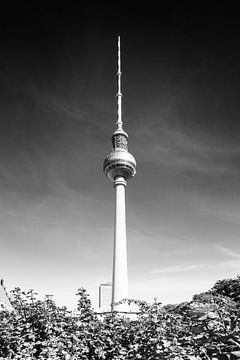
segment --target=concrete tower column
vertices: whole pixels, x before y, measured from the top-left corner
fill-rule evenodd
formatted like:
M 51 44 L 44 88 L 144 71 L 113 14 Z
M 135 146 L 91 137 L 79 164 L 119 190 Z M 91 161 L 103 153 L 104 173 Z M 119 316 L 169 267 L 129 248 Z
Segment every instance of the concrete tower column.
M 127 259 L 127 253 L 126 230 L 126 222 L 125 199 L 125 194 L 126 180 L 122 177 L 117 177 L 114 181 L 114 185 L 116 193 L 115 211 L 114 242 L 113 265 L 112 290 L 112 311 L 127 311 L 127 304 L 118 305 L 114 304 L 128 297 L 128 282 Z
M 128 311 L 128 305 L 126 304 L 116 305 L 114 304 L 124 299 L 128 298 L 128 282 L 127 259 L 126 225 L 125 200 L 125 190 L 127 181 L 134 177 L 136 172 L 136 161 L 133 155 L 128 150 L 128 134 L 123 129 L 122 113 L 121 108 L 122 104 L 121 100 L 122 96 L 121 89 L 121 67 L 120 44 L 120 37 L 118 37 L 118 70 L 117 74 L 118 78 L 118 90 L 117 94 L 118 102 L 118 116 L 116 124 L 117 127 L 112 136 L 112 150 L 108 156 L 104 159 L 103 169 L 108 178 L 113 182 L 116 194 L 115 213 L 114 236 L 113 267 L 112 290 L 112 301 L 111 310 L 114 311 L 123 312 Z

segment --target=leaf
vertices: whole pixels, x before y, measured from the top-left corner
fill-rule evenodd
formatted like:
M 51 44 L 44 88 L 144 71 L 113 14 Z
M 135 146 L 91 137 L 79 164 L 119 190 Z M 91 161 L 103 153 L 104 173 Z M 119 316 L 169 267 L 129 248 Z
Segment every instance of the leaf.
M 209 312 L 207 315 L 208 318 L 214 320 L 212 319 L 216 319 L 220 316 L 218 314 L 213 312 Z
M 204 328 L 201 326 L 192 326 L 192 328 L 191 329 L 194 334 L 202 334 L 200 333 L 204 332 Z
M 231 354 L 232 355 L 236 358 L 240 358 L 240 351 L 232 351 Z
M 172 344 L 172 342 L 167 340 L 163 340 L 163 344 L 165 348 L 167 348 L 171 346 Z

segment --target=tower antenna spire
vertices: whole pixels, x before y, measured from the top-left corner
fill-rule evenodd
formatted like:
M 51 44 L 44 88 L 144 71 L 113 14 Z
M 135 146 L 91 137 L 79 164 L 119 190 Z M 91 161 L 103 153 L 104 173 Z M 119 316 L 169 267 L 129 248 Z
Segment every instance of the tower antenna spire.
M 122 102 L 121 83 L 121 75 L 122 77 L 121 68 L 121 49 L 120 36 L 118 36 L 118 70 L 117 74 L 118 80 L 118 90 L 117 94 L 118 102 L 118 114 L 117 121 L 116 126 L 117 124 L 117 130 L 122 130 L 123 123 L 122 120 Z

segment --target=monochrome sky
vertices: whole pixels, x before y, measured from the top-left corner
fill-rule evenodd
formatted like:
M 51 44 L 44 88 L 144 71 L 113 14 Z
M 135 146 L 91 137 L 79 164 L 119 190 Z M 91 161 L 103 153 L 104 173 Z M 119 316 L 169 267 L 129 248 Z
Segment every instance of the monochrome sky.
M 153 3 L 108 1 L 91 2 L 77 7 L 47 7 L 43 5 L 2 9 L 0 18 L 0 275 L 9 290 L 19 285 L 24 291 L 33 288 L 42 297 L 46 294 L 53 294 L 57 303 L 73 309 L 76 305 L 76 290 L 83 285 L 89 293 L 96 307 L 99 283 L 111 280 L 113 242 L 114 192 L 112 185 L 102 172 L 102 162 L 111 149 L 111 137 L 116 123 L 117 59 L 117 36 L 121 35 L 122 51 L 123 128 L 129 133 L 129 149 L 135 156 L 138 164 L 136 177 L 127 185 L 127 226 L 129 281 L 129 297 L 151 301 L 155 298 L 164 303 L 174 303 L 191 299 L 193 294 L 210 289 L 217 279 L 237 276 L 240 265 L 240 134 L 240 104 L 239 100 L 240 86 L 240 15 L 236 8 L 227 4 L 216 7 L 197 2 L 191 5 L 172 1 L 158 7 Z

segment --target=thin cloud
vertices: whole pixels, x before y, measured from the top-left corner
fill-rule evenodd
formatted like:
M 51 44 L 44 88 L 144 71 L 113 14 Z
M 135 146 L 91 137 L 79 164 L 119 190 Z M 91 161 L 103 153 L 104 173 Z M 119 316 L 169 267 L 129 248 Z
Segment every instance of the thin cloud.
M 73 104 L 67 103 L 66 101 L 58 99 L 56 96 L 52 96 L 51 101 L 51 103 L 55 111 L 63 113 L 68 116 L 81 121 L 86 120 L 88 114 L 77 106 Z
M 227 256 L 229 256 L 233 258 L 237 258 L 240 263 L 240 253 L 238 253 L 231 249 L 220 245 L 217 245 L 217 249 L 222 253 Z
M 237 259 L 224 261 L 216 264 L 207 264 L 189 265 L 169 266 L 171 267 L 158 268 L 151 271 L 151 274 L 165 274 L 169 273 L 169 274 L 181 272 L 188 272 L 201 269 L 205 270 L 209 270 L 238 269 L 240 268 L 240 254 L 235 254 L 230 251 L 229 253 L 227 249 L 225 253 L 231 256 L 233 256 Z
M 240 258 L 236 260 L 230 260 L 222 262 L 214 266 L 208 266 L 205 268 L 210 270 L 213 269 L 219 270 L 228 269 L 240 269 Z
M 201 268 L 203 266 L 201 265 L 190 265 L 186 266 L 182 265 L 184 266 L 174 266 L 162 268 L 159 268 L 151 271 L 152 274 L 169 273 L 183 272 L 190 271 Z
M 240 223 L 239 208 L 235 209 L 233 205 L 232 204 L 232 208 L 226 207 L 225 205 L 225 209 L 221 203 L 221 207 L 215 208 L 209 207 L 209 206 L 202 209 L 202 211 L 209 214 L 214 217 L 220 218 L 222 221 L 236 225 L 240 225 Z
M 137 149 L 139 162 L 141 159 L 147 162 L 151 162 L 178 170 L 188 170 L 203 173 L 207 175 L 211 175 L 218 176 L 232 174 L 239 175 L 239 167 L 236 166 L 236 161 L 240 154 L 240 147 L 236 145 L 218 143 L 219 140 L 205 136 L 201 136 L 194 134 L 188 134 L 183 132 L 183 131 L 173 127 L 170 129 L 164 125 L 160 125 L 152 131 L 144 127 L 137 129 L 137 136 L 139 145 L 139 149 Z M 151 148 L 146 149 L 146 144 L 150 144 Z

